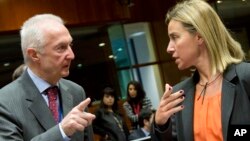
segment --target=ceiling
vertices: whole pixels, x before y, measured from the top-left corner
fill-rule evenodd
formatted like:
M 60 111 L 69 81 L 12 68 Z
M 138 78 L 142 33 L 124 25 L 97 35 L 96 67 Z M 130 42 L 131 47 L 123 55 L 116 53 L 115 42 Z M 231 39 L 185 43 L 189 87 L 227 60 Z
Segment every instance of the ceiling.
M 220 0 L 222 2 L 217 1 L 215 7 L 216 8 L 218 13 L 227 23 L 229 22 L 235 24 L 242 24 L 249 25 L 250 23 L 250 1 L 248 0 Z
M 1 76 L 7 75 L 7 71 L 9 76 L 11 74 L 8 72 L 12 72 L 17 66 L 21 64 L 23 60 L 22 57 L 21 49 L 20 44 L 20 38 L 17 32 L 13 34 L 4 35 L 0 35 L 0 56 L 1 54 L 0 63 L 0 76 L 2 80 L 5 79 Z M 213 5 L 217 10 L 218 14 L 222 17 L 227 24 L 241 26 L 247 25 L 249 29 L 250 21 L 250 0 L 222 0 L 222 2 L 220 3 L 214 2 Z M 93 35 L 97 34 L 107 27 L 107 25 L 100 25 L 96 26 L 80 27 L 70 28 L 71 35 L 75 37 L 82 36 L 86 36 Z

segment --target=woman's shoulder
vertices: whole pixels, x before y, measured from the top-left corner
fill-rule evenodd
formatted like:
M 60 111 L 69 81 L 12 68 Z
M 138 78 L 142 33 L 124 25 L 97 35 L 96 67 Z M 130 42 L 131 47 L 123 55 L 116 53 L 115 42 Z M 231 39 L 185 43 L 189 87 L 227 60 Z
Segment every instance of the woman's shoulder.
M 143 99 L 143 101 L 152 101 L 148 98 L 150 97 L 145 96 Z
M 250 63 L 248 62 L 242 62 L 240 63 L 235 65 L 236 71 L 235 71 L 240 78 L 243 79 L 250 79 L 250 70 L 249 72 L 250 68 Z
M 150 99 L 146 96 L 145 96 L 142 102 L 142 105 L 148 107 L 152 107 L 152 103 Z
M 95 114 L 103 114 L 105 111 L 105 109 L 101 107 L 95 110 Z
M 250 66 L 250 61 L 244 61 L 238 64 L 236 64 L 236 68 L 239 68 L 241 70 L 249 70 Z
M 224 72 L 224 76 L 228 79 L 230 80 L 236 76 L 238 76 L 240 78 L 244 79 L 244 77 L 248 79 L 250 76 L 250 65 L 249 61 L 245 61 L 235 64 L 230 64 Z

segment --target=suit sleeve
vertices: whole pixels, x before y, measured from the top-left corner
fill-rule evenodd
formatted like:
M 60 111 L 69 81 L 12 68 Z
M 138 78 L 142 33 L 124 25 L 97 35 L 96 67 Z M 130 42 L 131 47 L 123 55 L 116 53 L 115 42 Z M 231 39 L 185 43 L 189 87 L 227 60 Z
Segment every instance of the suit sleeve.
M 23 129 L 21 124 L 14 114 L 13 113 L 15 112 L 11 112 L 12 110 L 7 107 L 14 107 L 10 105 L 9 106 L 10 102 L 1 101 L 0 104 L 0 140 L 3 141 L 12 141 L 14 140 L 23 141 L 25 140 L 23 134 Z M 37 135 L 32 138 L 31 137 L 31 141 L 45 141 L 49 139 L 55 141 L 59 141 L 63 140 L 62 136 L 60 132 L 59 126 L 57 125 L 44 132 L 41 134 Z M 30 130 L 32 130 L 31 128 Z

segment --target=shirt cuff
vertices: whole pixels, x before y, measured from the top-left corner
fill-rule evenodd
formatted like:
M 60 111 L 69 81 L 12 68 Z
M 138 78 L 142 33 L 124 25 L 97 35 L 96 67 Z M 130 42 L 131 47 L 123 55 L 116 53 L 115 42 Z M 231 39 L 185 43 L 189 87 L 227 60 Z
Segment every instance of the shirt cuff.
M 62 128 L 61 123 L 59 123 L 59 126 L 60 132 L 62 136 L 64 141 L 70 141 L 72 139 L 68 137 L 64 132 Z

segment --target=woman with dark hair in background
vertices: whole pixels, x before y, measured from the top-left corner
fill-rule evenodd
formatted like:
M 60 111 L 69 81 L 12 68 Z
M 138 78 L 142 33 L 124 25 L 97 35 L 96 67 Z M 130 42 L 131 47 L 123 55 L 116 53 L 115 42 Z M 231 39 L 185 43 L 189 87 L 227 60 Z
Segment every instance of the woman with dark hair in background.
M 127 141 L 127 140 L 129 133 L 128 128 L 123 118 L 121 117 L 123 117 L 120 112 L 119 114 L 118 100 L 115 92 L 114 89 L 110 88 L 111 87 L 106 87 L 103 91 L 102 100 L 101 98 L 100 108 L 95 112 L 96 118 L 93 122 L 94 133 L 104 137 L 103 141 L 104 140 L 113 141 Z
M 146 95 L 146 94 L 141 84 L 137 81 L 130 81 L 127 86 L 127 100 L 124 102 L 123 107 L 126 112 L 127 115 L 131 122 L 132 130 L 138 129 L 139 127 L 138 120 L 138 116 L 141 110 L 142 109 L 147 108 L 151 109 L 152 108 L 152 104 L 150 100 Z

